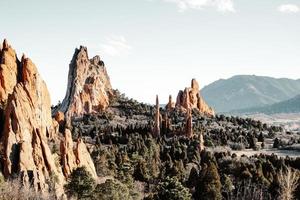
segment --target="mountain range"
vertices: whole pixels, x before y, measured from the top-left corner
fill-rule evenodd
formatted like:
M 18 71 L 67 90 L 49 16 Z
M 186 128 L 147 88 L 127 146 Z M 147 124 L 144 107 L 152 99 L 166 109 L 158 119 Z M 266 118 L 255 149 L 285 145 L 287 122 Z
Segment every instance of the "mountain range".
M 255 107 L 244 109 L 237 110 L 231 111 L 231 113 L 236 114 L 242 113 L 243 114 L 250 114 L 261 113 L 268 114 L 287 113 L 300 113 L 300 95 L 298 95 L 288 100 L 286 100 L 281 102 L 266 106 L 260 107 Z
M 300 79 L 296 80 L 285 78 L 275 78 L 262 76 L 248 75 L 239 75 L 226 79 L 221 79 L 206 86 L 201 90 L 202 95 L 209 105 L 213 107 L 217 112 L 222 113 L 239 112 L 243 112 L 250 111 L 248 109 L 255 111 L 262 111 L 267 112 L 267 110 L 274 109 L 272 112 L 283 111 L 290 111 L 294 109 L 292 105 L 296 104 L 296 102 L 300 100 L 299 93 L 300 95 Z

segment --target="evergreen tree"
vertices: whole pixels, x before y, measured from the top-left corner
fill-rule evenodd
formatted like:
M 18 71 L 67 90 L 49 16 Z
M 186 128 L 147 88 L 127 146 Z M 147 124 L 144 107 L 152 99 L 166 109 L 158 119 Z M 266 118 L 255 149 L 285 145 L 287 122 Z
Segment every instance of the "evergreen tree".
M 112 179 L 108 179 L 105 183 L 99 184 L 96 187 L 93 193 L 93 195 L 92 199 L 95 200 L 130 200 L 133 198 L 130 196 L 130 192 L 126 185 L 116 180 Z
M 214 162 L 208 162 L 208 163 L 204 168 L 200 174 L 200 178 L 198 183 L 196 187 L 195 198 L 195 199 L 199 199 L 208 200 L 206 199 L 215 200 L 220 200 L 222 199 L 221 190 L 221 186 L 220 177 L 216 166 Z
M 156 189 L 156 193 L 154 197 L 155 200 L 166 200 L 170 199 L 171 200 L 190 200 L 191 198 L 191 194 L 190 194 L 188 189 L 186 188 L 179 182 L 177 178 L 173 177 L 172 178 L 168 177 L 163 181 L 162 182 L 161 181 Z
M 94 188 L 95 182 L 91 174 L 87 171 L 85 167 L 79 167 L 71 173 L 70 177 L 67 184 L 65 185 L 65 189 L 68 195 L 72 196 L 76 195 L 78 199 L 83 199 L 91 196 L 92 192 Z

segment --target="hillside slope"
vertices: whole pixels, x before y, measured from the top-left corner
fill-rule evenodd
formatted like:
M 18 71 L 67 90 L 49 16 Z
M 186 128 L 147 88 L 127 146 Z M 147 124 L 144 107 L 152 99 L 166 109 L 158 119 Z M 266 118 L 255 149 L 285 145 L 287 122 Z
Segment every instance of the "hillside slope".
M 294 97 L 300 93 L 300 80 L 295 80 L 284 78 L 279 79 L 268 77 L 249 75 L 238 75 L 225 80 L 221 79 L 205 87 L 201 91 L 203 96 L 209 105 L 210 105 L 218 112 L 228 112 L 232 110 L 236 110 L 269 105 L 290 99 Z
M 233 113 L 249 113 L 247 114 L 256 113 L 272 114 L 285 113 L 299 113 L 300 111 L 300 95 L 297 95 L 296 97 L 277 103 L 268 106 L 260 107 L 256 107 L 252 108 L 244 109 L 233 111 Z

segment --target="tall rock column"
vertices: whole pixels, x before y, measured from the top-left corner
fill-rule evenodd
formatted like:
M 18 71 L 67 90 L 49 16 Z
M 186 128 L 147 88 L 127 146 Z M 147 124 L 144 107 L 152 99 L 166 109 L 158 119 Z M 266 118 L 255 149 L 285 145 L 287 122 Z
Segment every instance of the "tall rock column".
M 154 137 L 158 137 L 160 136 L 160 132 L 161 118 L 160 112 L 159 99 L 157 94 L 156 99 L 156 104 L 155 109 L 156 107 L 155 113 L 154 126 L 153 133 Z
M 185 131 L 185 135 L 189 138 L 192 138 L 193 136 L 193 130 L 192 117 L 192 113 L 191 109 L 188 109 L 186 119 Z

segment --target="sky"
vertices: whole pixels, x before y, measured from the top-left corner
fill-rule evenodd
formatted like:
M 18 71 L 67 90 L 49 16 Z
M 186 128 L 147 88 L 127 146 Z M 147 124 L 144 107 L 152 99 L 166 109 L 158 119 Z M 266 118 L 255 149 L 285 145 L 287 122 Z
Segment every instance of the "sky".
M 125 0 L 53 0 L 49 1 L 41 0 L 28 0 L 24 1 L 10 0 L 0 0 L 0 40 L 6 38 L 18 54 L 19 59 L 24 52 L 37 66 L 50 91 L 53 104 L 63 100 L 66 90 L 69 64 L 75 49 L 81 45 L 87 46 L 90 58 L 98 54 L 105 63 L 113 88 L 118 89 L 129 97 L 148 103 L 154 103 L 156 93 L 160 98 L 160 103 L 166 103 L 170 93 L 175 100 L 178 90 L 190 86 L 191 78 L 196 78 L 202 87 L 219 79 L 223 79 L 240 74 L 259 75 L 300 79 L 300 0 L 294 0 Z

